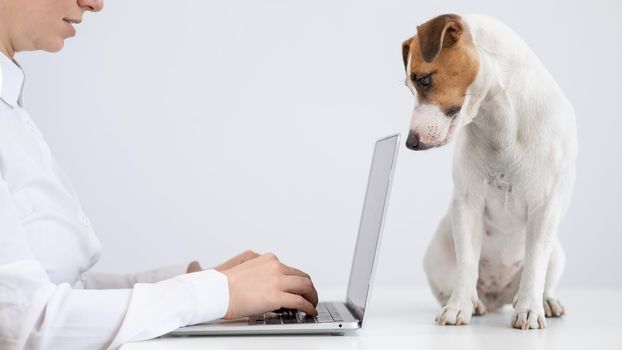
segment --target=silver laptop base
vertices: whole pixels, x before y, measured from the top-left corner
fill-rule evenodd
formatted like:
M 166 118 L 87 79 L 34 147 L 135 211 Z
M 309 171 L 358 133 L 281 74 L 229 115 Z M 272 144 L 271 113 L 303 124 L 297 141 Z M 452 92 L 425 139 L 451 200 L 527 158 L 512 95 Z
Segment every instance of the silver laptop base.
M 234 320 L 218 320 L 206 323 L 180 328 L 169 334 L 177 336 L 208 335 L 247 335 L 270 334 L 341 334 L 359 329 L 361 324 L 350 312 L 343 302 L 327 302 L 318 304 L 318 309 L 319 315 L 316 317 L 314 322 L 310 321 L 308 316 L 304 318 L 304 314 L 296 316 L 284 315 L 279 319 L 274 313 L 270 313 L 263 315 L 263 322 L 257 322 L 260 317 L 243 318 Z M 298 323 L 286 323 L 289 318 L 298 317 Z

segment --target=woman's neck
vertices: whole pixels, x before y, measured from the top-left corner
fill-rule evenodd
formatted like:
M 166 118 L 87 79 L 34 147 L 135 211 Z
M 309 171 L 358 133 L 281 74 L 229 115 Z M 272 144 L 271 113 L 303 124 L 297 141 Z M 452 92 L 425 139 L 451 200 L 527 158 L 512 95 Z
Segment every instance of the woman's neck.
M 11 45 L 10 46 L 7 39 L 2 35 L 0 35 L 0 52 L 8 57 L 8 58 L 13 59 L 15 52 Z

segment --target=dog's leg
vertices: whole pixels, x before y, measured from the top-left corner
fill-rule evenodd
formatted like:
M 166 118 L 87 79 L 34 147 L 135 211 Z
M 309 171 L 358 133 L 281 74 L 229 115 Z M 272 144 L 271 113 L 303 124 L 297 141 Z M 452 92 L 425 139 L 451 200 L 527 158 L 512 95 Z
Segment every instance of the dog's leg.
M 432 291 L 441 306 L 445 306 L 450 297 L 456 272 L 456 261 L 452 236 L 450 215 L 448 214 L 441 220 L 436 233 L 427 249 L 426 253 L 424 257 L 423 266 Z
M 563 272 L 565 264 L 565 254 L 559 241 L 557 241 L 551 253 L 546 276 L 544 294 L 544 304 L 543 304 L 546 317 L 562 317 L 565 313 L 565 309 L 555 296 L 555 289 L 557 286 Z
M 452 235 L 454 243 L 456 263 L 456 276 L 454 281 L 451 295 L 447 303 L 441 310 L 436 318 L 436 322 L 440 325 L 452 324 L 457 325 L 469 323 L 473 313 L 480 306 L 476 288 L 483 230 L 483 204 L 475 203 L 472 197 L 464 196 L 453 200 L 451 209 L 452 219 Z
M 545 280 L 552 251 L 556 241 L 556 234 L 561 215 L 561 205 L 554 200 L 543 207 L 528 214 L 530 218 L 527 227 L 525 250 L 525 259 L 519 289 L 514 299 L 514 311 L 512 316 L 511 325 L 516 328 L 529 329 L 545 328 L 546 324 L 543 303 Z

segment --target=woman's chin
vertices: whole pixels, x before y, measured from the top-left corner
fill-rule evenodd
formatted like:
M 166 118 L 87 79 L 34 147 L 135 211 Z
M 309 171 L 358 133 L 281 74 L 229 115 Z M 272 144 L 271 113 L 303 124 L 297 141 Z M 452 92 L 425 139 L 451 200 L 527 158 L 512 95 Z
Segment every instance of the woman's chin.
M 64 46 L 64 40 L 66 39 L 60 38 L 55 38 L 55 39 L 47 41 L 40 49 L 44 51 L 53 53 L 56 52 L 60 51 Z

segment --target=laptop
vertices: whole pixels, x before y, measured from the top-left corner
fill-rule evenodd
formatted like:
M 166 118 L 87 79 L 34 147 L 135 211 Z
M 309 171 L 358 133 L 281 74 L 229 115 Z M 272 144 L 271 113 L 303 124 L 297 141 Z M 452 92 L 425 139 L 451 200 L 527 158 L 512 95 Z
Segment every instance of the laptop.
M 270 312 L 265 314 L 232 320 L 218 320 L 180 328 L 174 331 L 169 335 L 241 335 L 264 334 L 342 334 L 362 328 L 366 308 L 369 302 L 371 287 L 378 258 L 384 219 L 386 212 L 398 148 L 400 134 L 395 134 L 378 140 L 375 145 L 354 255 L 348 284 L 346 302 L 320 302 L 317 306 L 318 315 L 314 317 L 294 310 L 288 310 L 281 312 Z

